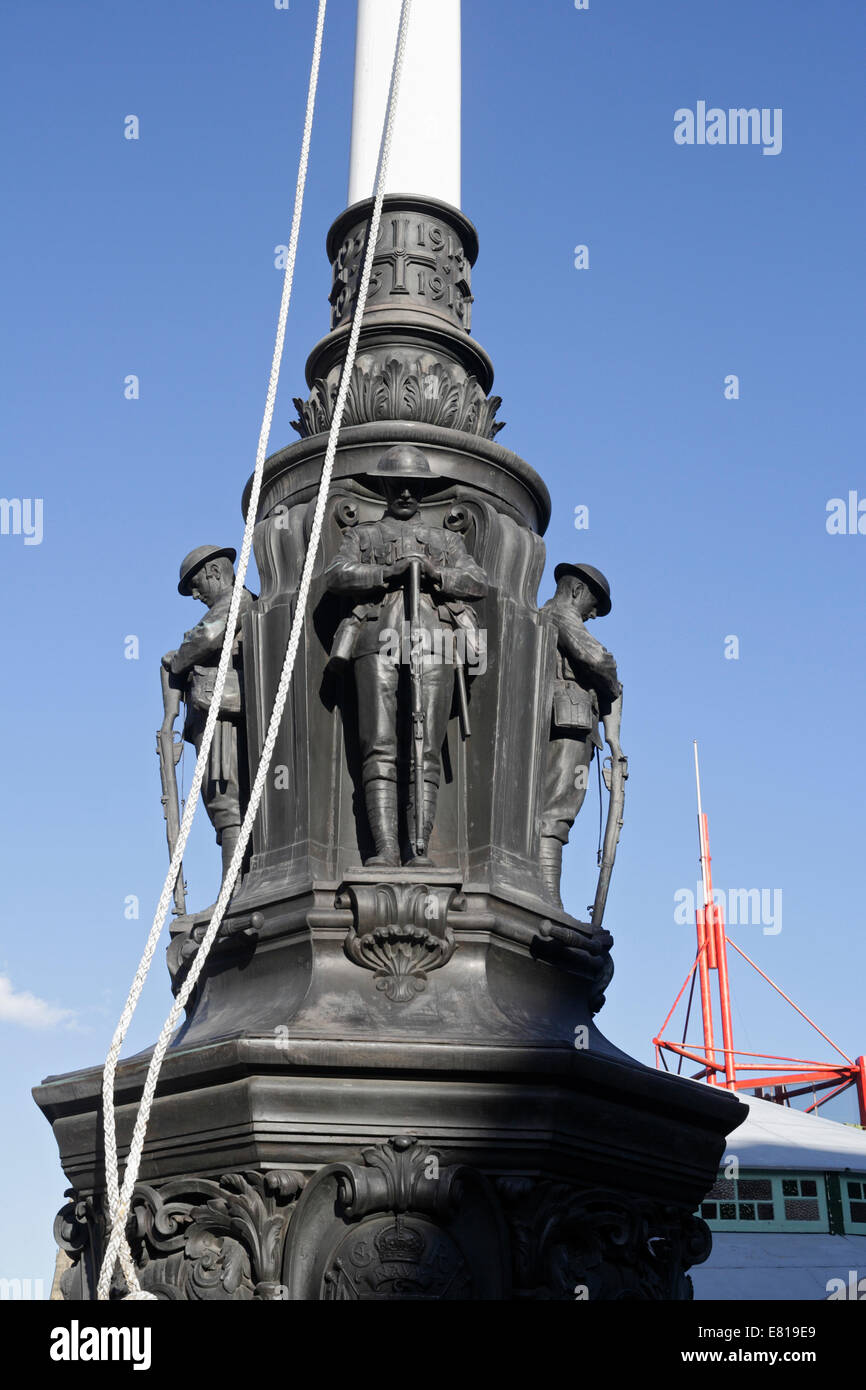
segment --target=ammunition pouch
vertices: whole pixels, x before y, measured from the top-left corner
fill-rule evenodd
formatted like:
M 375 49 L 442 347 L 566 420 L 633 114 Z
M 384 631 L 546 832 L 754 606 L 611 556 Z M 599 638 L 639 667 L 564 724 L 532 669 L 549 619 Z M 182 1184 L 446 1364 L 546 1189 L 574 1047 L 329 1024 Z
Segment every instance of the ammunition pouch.
M 586 691 L 574 681 L 558 680 L 554 684 L 553 707 L 553 722 L 556 727 L 584 733 L 589 733 L 597 730 L 599 716 L 598 701 L 594 690 Z
M 212 704 L 217 674 L 217 667 L 195 665 L 193 669 L 189 687 L 188 701 L 192 708 L 206 713 Z M 233 667 L 228 668 L 220 708 L 220 715 L 239 715 L 242 710 L 242 696 L 239 672 Z

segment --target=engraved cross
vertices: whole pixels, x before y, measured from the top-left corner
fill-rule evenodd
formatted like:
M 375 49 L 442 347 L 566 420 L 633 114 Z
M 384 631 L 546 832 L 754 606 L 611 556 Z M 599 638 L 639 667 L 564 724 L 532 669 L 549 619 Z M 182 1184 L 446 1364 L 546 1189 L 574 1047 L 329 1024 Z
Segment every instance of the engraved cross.
M 425 254 L 418 249 L 410 249 L 408 242 L 408 233 L 411 222 L 410 218 L 397 217 L 390 220 L 391 236 L 391 244 L 389 248 L 377 253 L 374 259 L 374 265 L 387 264 L 392 267 L 393 277 L 391 292 L 398 294 L 411 294 L 406 282 L 407 268 L 412 264 L 425 266 L 435 270 L 439 264 L 435 255 Z

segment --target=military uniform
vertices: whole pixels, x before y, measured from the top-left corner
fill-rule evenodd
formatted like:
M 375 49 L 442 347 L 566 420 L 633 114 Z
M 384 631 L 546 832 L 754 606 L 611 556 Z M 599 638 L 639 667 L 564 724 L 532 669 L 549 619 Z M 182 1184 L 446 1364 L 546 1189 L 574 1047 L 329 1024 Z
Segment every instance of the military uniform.
M 403 640 L 408 630 L 408 572 L 395 582 L 384 571 L 406 557 L 428 558 L 441 574 L 434 584 L 422 576 L 419 623 L 427 635 L 420 650 L 424 716 L 424 840 L 431 831 L 441 771 L 441 753 L 454 691 L 454 629 L 463 629 L 469 653 L 478 628 L 474 612 L 464 601 L 483 597 L 488 589 L 484 572 L 469 554 L 459 533 L 421 523 L 418 516 L 404 521 L 386 514 L 379 522 L 361 524 L 345 531 L 339 552 L 325 573 L 330 588 L 336 593 L 361 600 L 338 630 L 331 656 L 339 662 L 354 662 L 363 781 L 371 810 L 371 786 L 397 783 L 398 754 L 398 690 Z M 410 777 L 409 800 L 410 816 L 414 816 L 414 788 Z
M 557 603 L 555 598 L 548 601 L 541 611 L 550 614 L 557 628 L 557 648 L 550 731 L 545 775 L 541 834 L 564 845 L 585 798 L 589 770 L 595 751 L 603 747 L 598 722 L 621 692 L 613 657 L 589 632 L 574 609 Z
M 242 593 L 238 617 L 238 630 L 210 752 L 208 767 L 202 785 L 202 795 L 207 813 L 221 844 L 223 829 L 242 824 L 241 795 L 246 792 L 248 778 L 245 747 L 239 757 L 239 740 L 242 744 L 243 695 L 239 629 L 242 617 L 252 607 L 253 597 L 245 588 Z M 212 698 L 232 595 L 230 588 L 217 599 L 198 624 L 184 635 L 184 640 L 171 659 L 171 673 L 184 679 L 185 718 L 183 737 L 199 751 Z

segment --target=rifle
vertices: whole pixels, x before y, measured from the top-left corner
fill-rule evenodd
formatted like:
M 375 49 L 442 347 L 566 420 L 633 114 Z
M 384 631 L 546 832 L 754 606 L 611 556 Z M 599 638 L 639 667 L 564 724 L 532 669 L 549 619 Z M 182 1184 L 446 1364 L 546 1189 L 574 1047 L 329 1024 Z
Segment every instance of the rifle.
M 620 833 L 623 823 L 625 792 L 625 782 L 628 777 L 628 762 L 625 756 L 605 760 L 611 764 L 603 767 L 603 777 L 610 794 L 607 822 L 605 830 L 600 870 L 594 902 L 591 908 L 591 925 L 595 928 L 601 928 Z M 621 695 L 618 702 L 621 709 Z
M 420 619 L 421 563 L 419 559 L 412 559 L 409 570 L 410 648 L 410 678 L 412 702 L 413 761 L 415 813 L 414 838 L 415 853 L 422 857 L 425 852 L 423 836 L 424 796 L 424 747 L 425 717 L 424 713 L 420 646 L 423 640 Z
M 166 832 L 170 859 L 174 852 L 180 829 L 180 814 L 178 792 L 175 770 L 183 751 L 183 738 L 175 739 L 174 723 L 180 708 L 180 692 L 166 666 L 161 666 L 161 678 L 164 712 L 164 723 L 157 732 L 157 751 L 159 759 L 162 794 L 161 799 L 166 825 Z M 174 915 L 181 916 L 186 915 L 185 888 L 181 864 L 174 888 Z

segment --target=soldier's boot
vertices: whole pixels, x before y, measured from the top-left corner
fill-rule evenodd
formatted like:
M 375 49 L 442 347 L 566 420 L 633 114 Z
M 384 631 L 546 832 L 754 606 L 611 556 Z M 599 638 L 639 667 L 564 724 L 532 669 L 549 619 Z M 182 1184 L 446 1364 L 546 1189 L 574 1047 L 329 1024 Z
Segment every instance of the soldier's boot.
M 401 862 L 398 833 L 397 784 L 382 778 L 368 783 L 366 787 L 366 803 L 368 820 L 375 846 L 375 854 L 364 861 L 366 866 L 397 867 Z
M 547 896 L 559 909 L 563 906 L 560 894 L 560 883 L 563 845 L 561 841 L 554 837 L 544 836 L 540 840 L 539 863 L 542 880 L 547 891 Z
M 414 792 L 411 796 L 408 811 L 407 821 L 412 847 L 415 852 L 408 862 L 410 867 L 431 867 L 433 862 L 426 853 L 433 828 L 437 802 L 438 788 L 425 782 L 424 792 L 421 849 L 416 847 L 415 826 Z
M 223 828 L 221 836 L 222 874 L 222 882 L 224 882 L 228 872 L 240 834 L 240 825 L 235 825 Z

